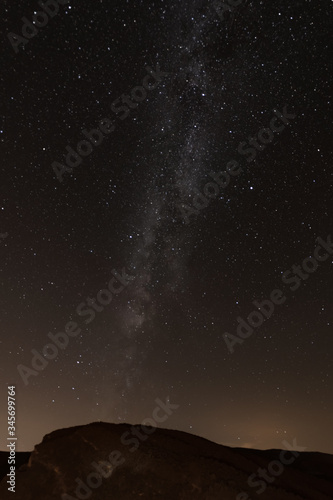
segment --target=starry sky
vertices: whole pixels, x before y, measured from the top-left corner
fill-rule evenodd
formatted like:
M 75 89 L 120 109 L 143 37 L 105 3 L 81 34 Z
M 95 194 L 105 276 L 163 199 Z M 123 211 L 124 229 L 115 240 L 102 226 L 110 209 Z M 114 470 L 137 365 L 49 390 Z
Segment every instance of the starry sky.
M 333 231 L 332 209 L 331 100 L 331 54 L 328 37 L 332 27 L 332 3 L 328 0 L 261 1 L 213 2 L 201 0 L 135 0 L 64 1 L 44 7 L 52 14 L 33 17 L 35 12 L 45 12 L 37 1 L 2 2 L 1 83 L 3 94 L 1 120 L 0 274 L 1 278 L 1 449 L 5 449 L 7 384 L 16 384 L 18 450 L 29 450 L 53 429 L 97 421 L 139 423 L 153 414 L 156 397 L 180 406 L 162 426 L 182 430 L 226 445 L 280 449 L 285 438 L 311 450 L 333 453 L 332 418 L 332 306 L 333 252 L 320 248 L 326 260 L 306 262 L 311 272 L 291 281 L 292 269 L 313 255 L 319 240 L 327 242 Z M 268 300 L 277 288 L 285 299 L 247 338 L 237 337 L 237 325 L 256 309 L 253 302 Z M 42 355 L 44 347 L 68 328 L 67 345 Z M 44 368 L 33 369 L 32 360 L 37 350 Z

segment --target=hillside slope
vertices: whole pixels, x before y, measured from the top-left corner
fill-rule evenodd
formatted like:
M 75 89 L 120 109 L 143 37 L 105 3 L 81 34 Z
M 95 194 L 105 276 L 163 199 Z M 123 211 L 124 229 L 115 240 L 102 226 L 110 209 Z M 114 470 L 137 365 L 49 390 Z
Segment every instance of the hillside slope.
M 249 500 L 257 498 L 260 492 L 260 500 L 333 500 L 333 456 L 319 453 L 296 452 L 273 450 L 264 451 L 226 447 L 183 432 L 163 429 L 145 428 L 123 424 L 98 423 L 58 430 L 46 435 L 41 443 L 36 446 L 28 462 L 16 472 L 16 495 L 8 491 L 5 477 L 0 484 L 0 498 L 20 500 L 61 500 L 86 499 L 107 500 L 118 498 L 124 500 L 139 499 L 188 500 Z M 265 468 L 266 479 L 258 478 L 258 471 Z

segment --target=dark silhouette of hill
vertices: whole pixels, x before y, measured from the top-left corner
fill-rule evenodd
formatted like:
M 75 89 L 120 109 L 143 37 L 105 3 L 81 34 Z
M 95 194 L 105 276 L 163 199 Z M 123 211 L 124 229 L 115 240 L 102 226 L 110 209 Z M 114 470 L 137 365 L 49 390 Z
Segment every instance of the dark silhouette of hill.
M 16 472 L 16 494 L 8 491 L 7 476 L 8 470 L 7 453 L 0 454 L 2 479 L 0 483 L 0 498 L 20 500 L 63 500 L 84 499 L 108 500 L 115 499 L 128 500 L 132 499 L 195 500 L 294 500 L 333 500 L 333 456 L 321 453 L 279 450 L 257 450 L 222 446 L 199 437 L 178 431 L 155 428 L 98 422 L 87 425 L 58 430 L 46 435 L 41 443 L 37 445 L 32 453 L 17 453 L 17 465 L 24 464 Z

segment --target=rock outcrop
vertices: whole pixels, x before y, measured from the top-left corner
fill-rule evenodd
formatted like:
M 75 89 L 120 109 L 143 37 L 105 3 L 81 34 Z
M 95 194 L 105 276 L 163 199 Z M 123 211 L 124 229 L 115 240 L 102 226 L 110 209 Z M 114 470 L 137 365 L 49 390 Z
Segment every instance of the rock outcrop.
M 136 499 L 191 500 L 254 500 L 259 496 L 261 500 L 333 500 L 333 456 L 319 453 L 273 450 L 264 451 L 226 447 L 183 432 L 122 424 L 98 423 L 58 430 L 45 436 L 42 442 L 36 446 L 28 461 L 16 471 L 16 483 L 15 494 L 8 491 L 7 476 L 0 482 L 0 498 L 20 500 L 109 500 L 113 499 L 130 500 Z

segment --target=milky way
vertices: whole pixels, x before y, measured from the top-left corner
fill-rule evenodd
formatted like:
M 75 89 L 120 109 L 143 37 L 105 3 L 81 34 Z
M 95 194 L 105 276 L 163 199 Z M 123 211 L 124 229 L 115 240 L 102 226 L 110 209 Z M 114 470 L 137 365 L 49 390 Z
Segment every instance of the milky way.
M 333 451 L 328 431 L 332 415 L 330 384 L 332 259 L 322 262 L 316 271 L 286 302 L 231 354 L 225 341 L 225 332 L 236 333 L 238 317 L 247 318 L 255 302 L 267 299 L 274 288 L 282 286 L 281 275 L 313 253 L 318 236 L 325 240 L 332 231 L 331 205 L 332 175 L 329 131 L 331 124 L 330 60 L 331 2 L 287 2 L 269 3 L 245 0 L 233 3 L 165 0 L 131 2 L 102 0 L 95 4 L 67 4 L 16 53 L 5 35 L 1 81 L 6 91 L 1 139 L 4 150 L 0 237 L 3 334 L 1 338 L 4 378 L 20 387 L 21 449 L 28 449 L 52 429 L 97 420 L 139 422 L 150 415 L 156 398 L 169 398 L 180 407 L 164 426 L 189 431 L 225 444 L 281 448 L 281 440 L 296 438 L 309 449 Z M 33 348 L 40 353 L 52 334 L 63 332 L 68 321 L 76 321 L 81 329 L 46 367 L 23 383 L 17 365 L 31 366 Z M 117 272 L 130 278 L 109 303 L 90 313 L 91 323 L 77 313 L 79 304 L 93 303 Z M 23 16 L 31 20 L 37 2 L 5 5 L 4 32 L 21 33 Z M 279 132 L 268 127 L 285 109 L 293 118 L 286 124 L 279 118 Z M 223 188 L 217 182 L 232 163 L 237 171 Z M 208 199 L 203 196 L 209 181 L 216 194 Z M 95 131 L 106 117 L 110 122 L 102 134 Z

